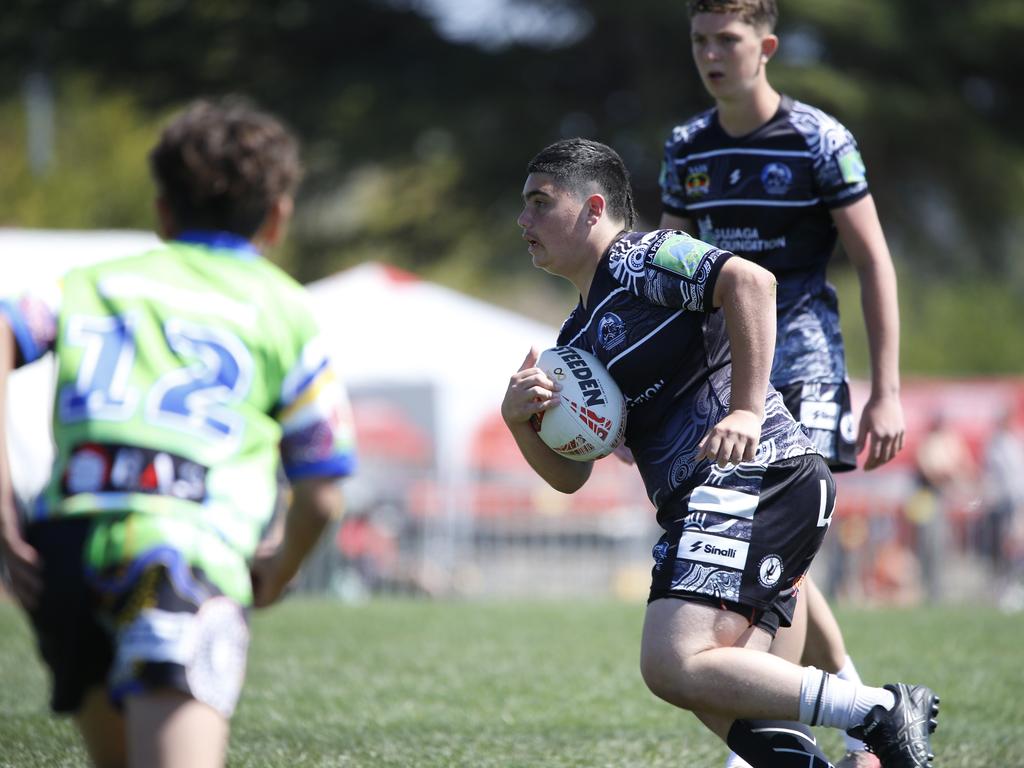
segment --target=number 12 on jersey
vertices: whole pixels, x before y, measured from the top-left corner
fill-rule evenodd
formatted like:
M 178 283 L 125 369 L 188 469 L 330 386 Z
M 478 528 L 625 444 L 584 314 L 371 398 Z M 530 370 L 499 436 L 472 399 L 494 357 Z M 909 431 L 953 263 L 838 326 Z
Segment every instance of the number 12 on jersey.
M 144 394 L 131 384 L 131 374 L 138 358 L 136 340 L 137 316 L 131 312 L 117 316 L 96 317 L 79 315 L 68 318 L 65 338 L 67 345 L 83 350 L 76 381 L 63 386 L 58 394 L 58 415 L 64 423 L 88 420 L 125 421 L 135 416 L 140 401 L 144 403 L 143 419 L 151 424 L 215 440 L 234 440 L 239 437 L 245 420 L 230 407 L 245 399 L 252 382 L 253 362 L 251 353 L 239 337 L 229 331 L 173 318 L 166 320 L 162 328 L 165 344 L 181 364 L 159 374 Z

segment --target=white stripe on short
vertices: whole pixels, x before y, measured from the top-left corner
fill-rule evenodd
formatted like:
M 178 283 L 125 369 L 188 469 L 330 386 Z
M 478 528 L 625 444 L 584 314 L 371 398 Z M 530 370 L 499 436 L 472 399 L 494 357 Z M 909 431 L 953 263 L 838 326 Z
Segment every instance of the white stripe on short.
M 759 496 L 719 487 L 703 485 L 697 487 L 691 492 L 688 505 L 688 511 L 701 511 L 714 512 L 749 519 L 753 517 L 759 501 Z

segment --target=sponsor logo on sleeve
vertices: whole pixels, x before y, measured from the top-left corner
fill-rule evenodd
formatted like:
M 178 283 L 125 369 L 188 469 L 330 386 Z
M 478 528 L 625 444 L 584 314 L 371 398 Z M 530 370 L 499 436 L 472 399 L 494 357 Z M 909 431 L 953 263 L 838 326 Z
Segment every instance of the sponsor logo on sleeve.
M 705 243 L 684 235 L 671 235 L 660 245 L 653 259 L 652 263 L 657 266 L 688 279 L 693 279 L 703 259 L 712 249 Z
M 844 183 L 851 184 L 860 183 L 866 181 L 866 168 L 864 163 L 858 150 L 854 146 L 849 146 L 840 152 L 837 158 L 838 166 Z

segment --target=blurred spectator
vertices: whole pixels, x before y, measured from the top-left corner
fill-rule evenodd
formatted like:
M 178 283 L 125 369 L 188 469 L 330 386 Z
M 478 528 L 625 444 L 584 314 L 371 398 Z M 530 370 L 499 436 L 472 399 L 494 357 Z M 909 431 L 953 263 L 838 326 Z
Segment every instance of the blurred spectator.
M 863 599 L 863 558 L 869 539 L 870 521 L 863 506 L 859 508 L 844 505 L 842 512 L 834 515 L 822 550 L 828 554 L 824 560 L 826 567 L 822 585 L 826 596 L 829 600 L 842 599 L 853 600 Z
M 998 590 L 1002 593 L 1010 589 L 1014 560 L 1020 553 L 1021 542 L 1014 540 L 1021 530 L 1024 513 L 1024 437 L 1014 419 L 1013 410 L 1008 408 L 1001 417 L 985 449 L 982 468 L 984 514 L 981 521 L 981 543 L 984 554 L 989 558 Z
M 384 585 L 394 577 L 398 559 L 398 548 L 397 537 L 392 527 L 384 523 L 381 517 L 370 512 L 363 511 L 350 513 L 344 517 L 338 531 L 336 542 L 339 550 L 355 571 L 365 588 L 372 593 L 381 590 Z
M 868 590 L 872 599 L 886 605 L 908 606 L 918 604 L 921 599 L 921 588 L 922 584 L 921 565 L 918 559 L 910 549 L 895 538 L 890 538 L 879 545 L 867 577 Z
M 932 603 L 942 597 L 942 563 L 949 546 L 948 526 L 950 510 L 957 500 L 964 498 L 976 473 L 975 462 L 963 438 L 949 423 L 944 413 L 936 412 L 915 454 L 915 472 L 917 489 L 905 506 L 905 516 L 911 528 L 911 542 L 919 562 L 925 597 Z
M 343 556 L 348 573 L 354 577 L 344 586 L 348 597 L 363 597 L 376 594 L 384 594 L 429 597 L 435 596 L 444 590 L 444 580 L 438 569 L 409 556 L 409 547 L 422 539 L 422 535 L 416 531 L 404 508 L 390 501 L 379 500 L 362 509 L 348 513 L 342 520 L 335 539 L 336 550 Z

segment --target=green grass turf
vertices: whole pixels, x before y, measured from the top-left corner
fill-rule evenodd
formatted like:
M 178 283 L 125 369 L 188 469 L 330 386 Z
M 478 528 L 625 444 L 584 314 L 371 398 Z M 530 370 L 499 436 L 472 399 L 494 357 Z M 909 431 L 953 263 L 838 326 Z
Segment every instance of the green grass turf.
M 292 599 L 254 617 L 248 681 L 233 726 L 229 766 L 342 766 L 605 767 L 631 766 L 685 768 L 721 765 L 726 750 L 690 716 L 658 701 L 644 688 L 637 667 L 642 606 L 615 602 L 561 603 L 376 602 L 354 607 L 326 601 Z M 1004 615 L 985 607 L 903 610 L 839 610 L 839 617 L 862 676 L 877 683 L 897 678 L 930 683 L 943 697 L 940 727 L 933 741 L 937 768 L 1006 768 L 1024 766 L 1024 614 Z M 48 716 L 46 677 L 35 656 L 26 622 L 13 606 L 0 603 L 0 766 L 78 766 L 86 761 L 71 724 Z M 842 748 L 838 733 L 819 729 L 819 739 L 835 760 Z

